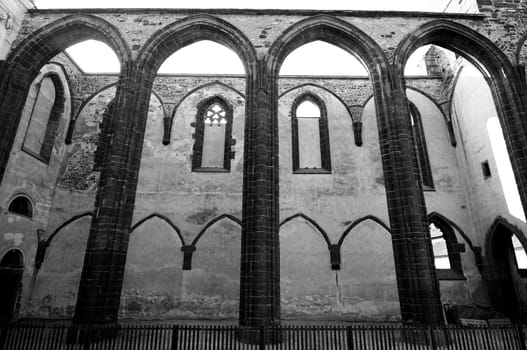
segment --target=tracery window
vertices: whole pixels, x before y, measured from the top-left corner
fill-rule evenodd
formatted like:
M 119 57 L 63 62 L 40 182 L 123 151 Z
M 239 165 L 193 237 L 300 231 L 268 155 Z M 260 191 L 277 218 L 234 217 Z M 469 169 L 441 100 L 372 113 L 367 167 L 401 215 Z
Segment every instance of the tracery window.
M 61 116 L 64 110 L 64 88 L 58 76 L 52 74 L 44 77 L 37 85 L 37 93 L 32 106 L 31 114 L 29 124 L 27 128 L 23 146 L 23 150 L 41 160 L 45 162 L 49 162 L 57 134 Z
M 195 140 L 193 152 L 192 167 L 193 171 L 223 172 L 230 171 L 231 149 L 232 121 L 232 108 L 221 98 L 216 96 L 203 102 L 199 107 L 196 122 Z
M 426 143 L 422 121 L 420 113 L 416 106 L 409 101 L 411 123 L 412 127 L 412 131 L 415 144 L 422 184 L 424 190 L 433 190 L 434 186 L 431 167 L 430 165 Z
M 329 173 L 331 170 L 331 165 L 329 141 L 329 135 L 326 108 L 322 100 L 316 96 L 308 93 L 298 97 L 293 104 L 292 113 L 292 137 L 293 173 Z
M 439 279 L 460 279 L 464 278 L 462 268 L 460 252 L 464 251 L 464 245 L 458 243 L 453 228 L 446 222 L 437 217 L 430 218 L 429 227 L 436 271 Z

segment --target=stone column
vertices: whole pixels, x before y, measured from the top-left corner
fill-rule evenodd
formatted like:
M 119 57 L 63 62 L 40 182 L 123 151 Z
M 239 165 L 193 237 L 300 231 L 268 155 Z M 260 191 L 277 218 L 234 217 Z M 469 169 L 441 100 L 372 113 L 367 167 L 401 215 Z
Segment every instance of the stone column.
M 148 106 L 150 86 L 143 86 L 135 80 L 134 75 L 122 77 L 117 89 L 111 124 L 108 147 L 103 164 L 85 256 L 73 324 L 116 324 L 128 245 L 130 227 L 134 208 L 135 195 L 140 164 L 146 119 L 145 117 Z
M 278 143 L 276 79 L 271 76 L 265 64 L 262 60 L 258 65 L 255 76 L 248 78 L 246 125 L 245 133 L 242 235 L 240 294 L 240 308 L 239 323 L 244 326 L 263 326 L 278 325 L 280 321 L 279 262 L 279 242 L 278 231 L 279 227 L 278 192 Z
M 436 274 L 428 224 L 426 208 L 421 184 L 416 152 L 412 136 L 410 118 L 407 98 L 404 87 L 391 90 L 392 114 L 385 134 L 386 140 L 381 139 L 381 149 L 384 159 L 384 166 L 389 213 L 391 225 L 394 255 L 402 317 L 404 322 L 415 322 L 427 324 L 438 324 L 443 323 L 442 309 L 440 299 L 439 285 Z

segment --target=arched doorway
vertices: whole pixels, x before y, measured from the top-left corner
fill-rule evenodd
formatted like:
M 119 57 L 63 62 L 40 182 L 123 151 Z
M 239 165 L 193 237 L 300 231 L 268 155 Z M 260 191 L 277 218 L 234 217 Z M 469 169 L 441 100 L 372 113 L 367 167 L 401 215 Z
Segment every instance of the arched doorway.
M 21 290 L 21 284 L 24 267 L 23 257 L 20 251 L 16 249 L 11 249 L 2 258 L 0 262 L 0 281 L 3 281 L 0 285 L 0 321 L 4 321 L 12 319 L 15 315 L 16 306 Z
M 487 237 L 487 250 L 486 252 L 488 261 L 490 282 L 490 296 L 495 310 L 502 313 L 512 320 L 519 321 L 525 318 L 523 310 L 524 304 L 522 296 L 523 290 L 521 283 L 521 277 L 512 242 L 512 238 L 516 233 L 516 228 L 504 220 L 497 219 L 492 226 Z

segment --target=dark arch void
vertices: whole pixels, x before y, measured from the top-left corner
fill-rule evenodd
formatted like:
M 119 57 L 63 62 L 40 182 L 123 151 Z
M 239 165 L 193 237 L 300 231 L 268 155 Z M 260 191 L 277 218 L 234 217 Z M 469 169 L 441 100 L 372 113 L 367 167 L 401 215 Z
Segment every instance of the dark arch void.
M 17 249 L 11 249 L 4 254 L 0 261 L 0 321 L 9 321 L 15 316 L 18 308 L 18 300 L 19 300 L 22 288 L 22 279 L 24 268 L 24 259 L 22 253 Z
M 33 207 L 31 202 L 26 196 L 22 195 L 19 195 L 14 198 L 13 198 L 9 204 L 8 209 L 9 212 L 28 217 L 28 218 L 32 218 L 33 214 Z
M 522 301 L 520 294 L 521 286 L 521 280 L 517 270 L 511 238 L 515 234 L 525 248 L 527 245 L 527 239 L 522 231 L 502 217 L 498 216 L 493 223 L 487 232 L 485 248 L 489 279 L 489 292 L 494 308 L 514 321 L 525 321 L 527 317 L 526 307 Z

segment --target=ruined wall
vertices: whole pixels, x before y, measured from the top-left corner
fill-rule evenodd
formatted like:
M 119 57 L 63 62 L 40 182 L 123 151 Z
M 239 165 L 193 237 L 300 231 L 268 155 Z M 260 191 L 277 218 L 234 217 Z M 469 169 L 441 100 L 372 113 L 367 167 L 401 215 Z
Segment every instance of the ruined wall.
M 378 138 L 376 115 L 356 116 L 363 121 L 363 146 L 355 146 L 351 116 L 345 105 L 333 95 L 320 87 L 308 86 L 294 89 L 283 95 L 279 101 L 280 193 L 280 216 L 282 221 L 296 214 L 303 214 L 318 224 L 332 244 L 337 244 L 350 224 L 367 215 L 375 216 L 384 222 L 389 222 Z M 393 258 L 389 233 L 379 225 L 366 223 L 353 229 L 345 239 L 342 249 L 342 264 L 340 272 L 331 269 L 329 250 L 322 233 L 304 218 L 298 218 L 283 224 L 280 231 L 282 316 L 287 318 L 322 317 L 330 318 L 341 317 L 348 319 L 395 319 L 399 317 Z M 292 131 L 291 126 L 292 104 L 296 97 L 305 92 L 309 92 L 321 98 L 326 106 L 328 123 L 332 169 L 330 174 L 294 174 L 292 167 Z M 383 259 L 375 261 L 356 253 L 368 251 L 390 252 Z M 382 291 L 377 294 L 367 293 L 382 285 Z M 361 98 L 360 94 L 352 97 L 339 93 L 344 99 Z M 359 255 L 366 260 L 357 262 Z
M 122 295 L 122 317 L 236 317 L 238 310 L 240 263 L 240 244 L 241 232 L 239 222 L 223 219 L 209 226 L 212 220 L 227 214 L 241 221 L 245 100 L 238 92 L 222 84 L 206 84 L 178 102 L 173 118 L 170 144 L 162 145 L 163 127 L 163 110 L 157 99 L 152 99 L 143 149 L 134 216 L 134 223 L 154 214 L 167 218 L 164 223 L 158 218 L 151 219 L 142 224 L 132 233 Z M 195 122 L 199 103 L 212 96 L 222 96 L 233 108 L 232 138 L 235 142 L 230 172 L 191 172 L 195 128 L 191 124 Z M 194 84 L 193 79 L 187 79 L 181 88 L 181 79 L 174 79 L 160 91 L 160 95 L 175 94 L 190 90 L 186 86 Z M 182 271 L 181 249 L 183 242 L 196 248 L 192 261 L 192 270 Z M 240 87 L 244 91 L 242 78 Z
M 452 108 L 454 119 L 458 127 L 456 131 L 462 141 L 462 147 L 459 151 L 459 156 L 465 158 L 463 169 L 465 176 L 467 195 L 472 215 L 477 244 L 485 247 L 489 242 L 485 241 L 490 228 L 496 218 L 500 216 L 518 228 L 524 235 L 518 239 L 524 240 L 527 227 L 523 211 L 510 165 L 502 164 L 508 160 L 508 155 L 505 149 L 496 153 L 494 149 L 498 146 L 497 140 L 503 137 L 499 132 L 500 128 L 498 118 L 490 88 L 481 73 L 472 65 L 465 63 L 458 77 L 458 83 L 454 93 Z M 514 277 L 519 296 L 526 302 L 527 290 L 527 280 L 519 275 L 513 267 L 511 272 Z M 482 172 L 482 164 L 485 160 L 489 164 L 491 176 L 487 177 Z M 494 140 L 490 134 L 497 130 L 497 136 Z
M 457 242 L 465 245 L 465 252 L 461 253 L 461 262 L 463 270 L 463 276 L 453 276 L 446 278 L 440 278 L 441 298 L 443 302 L 451 304 L 471 304 L 488 305 L 488 300 L 481 276 L 477 268 L 474 252 L 469 248 L 476 236 L 471 219 L 471 212 L 467 200 L 464 187 L 463 176 L 459 164 L 465 161 L 457 158 L 457 148 L 452 145 L 446 122 L 446 117 L 435 103 L 422 93 L 412 89 L 407 89 L 407 95 L 409 99 L 418 109 L 421 115 L 425 136 L 434 185 L 434 190 L 428 190 L 424 192 L 428 213 L 438 213 L 452 221 L 462 229 L 470 241 L 466 240 L 461 233 L 455 230 Z
M 5 176 L 0 187 L 0 227 L 2 227 L 2 237 L 0 241 L 0 256 L 13 247 L 18 247 L 23 252 L 25 267 L 23 282 L 22 305 L 24 305 L 30 296 L 32 285 L 31 279 L 34 272 L 34 262 L 37 244 L 37 229 L 46 230 L 56 190 L 56 182 L 60 167 L 65 155 L 64 141 L 67 125 L 71 111 L 70 97 L 68 83 L 61 67 L 55 64 L 44 65 L 40 73 L 31 86 L 18 129 Z M 52 73 L 57 75 L 64 89 L 64 108 L 61 115 L 50 159 L 47 162 L 24 149 L 24 145 L 28 137 L 27 130 L 33 111 L 33 105 L 39 93 L 40 82 L 44 76 Z M 30 199 L 33 209 L 33 217 L 29 218 L 8 212 L 7 208 L 12 198 L 20 194 L 24 194 Z
M 243 138 L 245 106 L 243 77 L 201 77 L 197 80 L 188 77 L 159 76 L 155 82 L 148 115 L 137 196 L 122 293 L 120 312 L 122 318 L 236 318 L 238 310 L 241 229 L 239 222 L 221 215 L 227 214 L 240 221 L 241 217 Z M 369 214 L 388 224 L 376 117 L 368 79 L 282 77 L 279 86 L 282 95 L 279 102 L 281 221 L 297 214 L 303 214 L 321 227 L 332 245 L 341 241 L 341 270 L 331 270 L 329 249 L 323 234 L 308 220 L 300 216 L 283 224 L 280 229 L 282 308 L 283 318 L 298 318 L 364 320 L 397 320 L 400 315 L 390 233 L 375 221 L 367 220 L 347 230 Z M 57 175 L 58 180 L 49 216 L 48 235 L 73 216 L 92 211 L 99 173 L 93 171 L 94 155 L 104 111 L 115 95 L 115 87 L 110 85 L 84 104 L 77 117 L 71 145 L 65 146 L 63 159 Z M 24 306 L 20 315 L 30 317 L 72 317 L 90 222 L 90 216 L 85 216 L 61 229 L 52 240 L 42 267 L 35 279 L 31 302 Z M 332 173 L 314 175 L 292 174 L 291 141 L 291 105 L 294 98 L 308 90 L 323 99 L 328 111 Z M 234 108 L 233 137 L 236 141 L 230 173 L 195 173 L 191 169 L 194 123 L 199 102 L 213 95 L 223 96 Z M 450 145 L 445 122 L 435 104 L 417 90 L 409 90 L 409 97 L 421 111 L 428 142 L 435 145 L 431 160 L 438 192 L 426 193 L 429 209 L 450 215 L 448 202 L 462 203 L 464 196 L 457 171 L 454 148 Z M 467 302 L 474 295 L 464 281 L 441 281 L 445 301 Z M 440 79 L 414 78 L 407 82 L 438 99 L 444 98 Z M 84 76 L 83 81 L 90 80 L 90 89 L 80 86 L 77 91 L 89 90 L 113 79 L 107 76 Z M 352 126 L 353 119 L 363 121 L 363 146 L 356 146 Z M 163 118 L 172 115 L 173 120 L 170 144 L 163 145 Z M 191 270 L 183 270 L 183 246 L 194 246 Z M 470 251 L 463 258 L 467 279 L 475 270 Z M 452 219 L 464 227 L 468 216 L 452 209 Z
M 502 216 L 525 231 L 526 227 L 522 214 L 518 217 L 511 214 L 508 209 L 491 144 L 487 126 L 489 119 L 498 117 L 490 89 L 482 74 L 472 65 L 465 63 L 463 68 L 458 78 L 458 82 L 454 92 L 452 104 L 452 114 L 455 125 L 456 136 L 460 142 L 461 147 L 457 149 L 459 159 L 465 160 L 460 165 L 463 174 L 473 222 L 474 230 L 476 231 L 475 244 L 483 246 L 486 232 L 498 214 Z M 491 177 L 485 178 L 480 164 L 488 160 L 491 172 Z
M 0 60 L 4 59 L 9 51 L 13 42 L 17 35 L 19 30 L 22 25 L 22 21 L 27 9 L 33 7 L 32 3 L 28 0 L 3 0 L 0 4 Z

